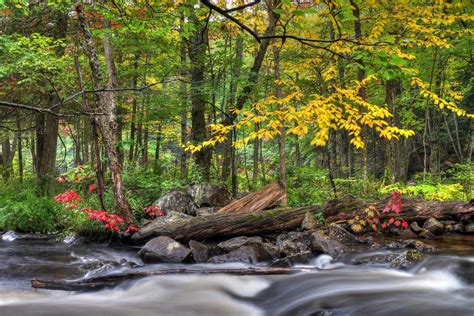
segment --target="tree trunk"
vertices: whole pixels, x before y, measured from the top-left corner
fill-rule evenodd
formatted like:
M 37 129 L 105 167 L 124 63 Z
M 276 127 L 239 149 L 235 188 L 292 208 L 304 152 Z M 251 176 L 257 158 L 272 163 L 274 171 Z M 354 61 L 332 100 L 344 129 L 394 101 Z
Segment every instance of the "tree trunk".
M 116 107 L 115 92 L 105 91 L 97 93 L 97 109 L 104 114 L 97 117 L 97 126 L 105 146 L 112 177 L 113 191 L 116 204 L 120 214 L 128 223 L 133 222 L 133 218 L 130 209 L 129 205 L 124 195 L 122 177 L 122 170 L 116 145 Z M 105 88 L 102 82 L 102 75 L 94 41 L 87 22 L 85 12 L 80 4 L 76 4 L 76 11 L 78 15 L 79 25 L 84 37 L 84 48 L 89 61 L 93 83 L 96 90 L 102 90 Z M 105 56 L 108 60 L 113 57 L 111 52 Z M 114 75 L 109 73 L 109 84 L 112 79 L 110 77 Z M 111 64 L 110 60 L 106 63 Z
M 199 241 L 226 237 L 259 235 L 290 230 L 300 227 L 306 213 L 309 212 L 313 213 L 321 209 L 316 206 L 307 206 L 309 207 L 291 208 L 282 208 L 265 211 L 257 213 L 231 213 L 217 214 L 206 216 L 181 219 L 171 222 L 161 222 L 155 221 L 141 228 L 132 238 L 135 242 L 143 242 L 157 236 L 168 236 L 176 240 L 184 241 L 195 240 Z
M 437 201 L 424 201 L 413 199 L 403 200 L 401 215 L 406 221 L 423 221 L 431 217 L 441 220 L 451 220 L 471 222 L 474 218 L 474 203 L 470 202 L 454 201 L 443 202 Z M 365 210 L 369 205 L 374 204 L 380 214 L 379 219 L 384 220 L 394 216 L 392 213 L 383 213 L 383 210 L 387 203 L 386 200 L 375 203 L 371 203 L 348 196 L 344 198 L 332 200 L 325 205 L 322 213 L 327 221 L 331 222 L 346 221 L 352 219 L 356 216 L 365 217 Z
M 190 96 L 192 108 L 191 113 L 192 129 L 191 140 L 197 146 L 207 139 L 207 134 L 205 114 L 206 97 L 204 92 L 205 88 L 204 82 L 205 78 L 206 61 L 207 57 L 206 50 L 208 43 L 208 25 L 199 19 L 192 10 L 191 17 L 191 22 L 195 25 L 195 29 L 187 42 L 190 62 L 191 91 Z M 210 174 L 211 158 L 212 152 L 210 147 L 206 146 L 194 154 L 196 164 L 204 180 L 207 181 L 210 179 Z

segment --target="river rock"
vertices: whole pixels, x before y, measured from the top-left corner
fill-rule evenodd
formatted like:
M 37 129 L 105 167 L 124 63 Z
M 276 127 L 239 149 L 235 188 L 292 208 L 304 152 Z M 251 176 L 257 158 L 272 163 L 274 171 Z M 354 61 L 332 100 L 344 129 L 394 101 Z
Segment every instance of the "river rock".
M 343 244 L 335 240 L 332 240 L 325 234 L 322 232 L 316 231 L 311 234 L 310 238 L 311 246 L 311 251 L 314 253 L 325 253 L 335 257 L 343 252 L 345 248 Z
M 194 210 L 192 206 L 192 201 L 190 195 L 184 191 L 178 190 L 173 190 L 160 198 L 156 201 L 155 201 L 153 205 L 157 206 L 166 213 L 173 211 L 176 212 L 191 214 Z
M 308 251 L 310 247 L 311 242 L 309 237 L 311 233 L 307 232 L 298 232 L 295 231 L 287 233 L 278 235 L 276 241 L 276 245 L 280 254 L 285 256 L 289 256 L 294 255 L 298 253 Z
M 463 233 L 470 234 L 474 234 L 474 223 L 470 223 L 466 225 L 464 225 L 463 230 L 462 228 Z
M 398 240 L 391 243 L 386 246 L 389 248 L 404 248 L 416 250 L 420 252 L 432 252 L 434 251 L 434 247 L 430 245 L 428 245 L 418 240 L 413 239 L 409 239 L 407 240 Z
M 261 244 L 249 244 L 251 245 L 246 245 L 234 250 L 227 254 L 216 256 L 209 259 L 208 263 L 218 263 L 241 262 L 246 263 L 253 264 L 264 261 L 268 261 L 272 259 L 271 255 L 268 252 Z
M 209 247 L 204 244 L 197 241 L 191 240 L 189 243 L 189 247 L 190 247 L 193 258 L 196 263 L 206 263 L 209 259 Z
M 158 262 L 179 263 L 184 261 L 188 257 L 191 252 L 191 250 L 180 243 L 176 241 L 169 237 L 164 236 L 160 236 L 152 239 L 144 245 L 142 249 L 137 253 L 142 257 L 143 261 L 149 263 Z
M 218 244 L 217 243 L 217 247 L 223 251 L 228 252 L 249 244 L 258 244 L 262 245 L 263 241 L 263 239 L 262 238 L 257 236 L 253 237 L 240 236 L 222 242 Z
M 397 269 L 408 269 L 410 268 L 415 264 L 423 259 L 423 254 L 416 250 L 412 249 L 406 251 L 399 255 L 394 259 L 390 262 L 390 267 Z
M 425 229 L 435 235 L 440 235 L 444 233 L 444 225 L 441 223 L 436 219 L 432 217 L 428 218 L 423 225 L 423 229 Z
M 417 235 L 419 235 L 423 230 L 424 229 L 420 227 L 416 221 L 415 221 L 410 224 L 410 230 L 416 234 Z
M 328 234 L 331 239 L 336 240 L 342 243 L 349 243 L 349 244 L 353 243 L 357 243 L 359 242 L 357 238 L 351 233 L 340 225 L 333 223 L 331 223 L 328 228 Z
M 297 264 L 308 264 L 314 257 L 313 253 L 310 251 L 306 251 L 294 255 L 288 256 L 284 258 L 274 260 L 270 265 L 270 266 L 275 267 L 289 267 L 293 266 Z
M 201 207 L 196 209 L 195 214 L 197 216 L 207 216 L 215 214 L 219 208 L 220 207 Z
M 186 188 L 187 193 L 191 198 L 194 204 L 198 207 L 221 207 L 227 205 L 232 199 L 231 195 L 228 191 L 224 186 L 215 184 L 207 183 L 202 183 L 196 185 L 190 186 Z
M 307 230 L 312 230 L 318 227 L 320 223 L 319 222 L 319 221 L 315 219 L 314 214 L 315 213 L 307 212 L 302 223 L 301 228 Z

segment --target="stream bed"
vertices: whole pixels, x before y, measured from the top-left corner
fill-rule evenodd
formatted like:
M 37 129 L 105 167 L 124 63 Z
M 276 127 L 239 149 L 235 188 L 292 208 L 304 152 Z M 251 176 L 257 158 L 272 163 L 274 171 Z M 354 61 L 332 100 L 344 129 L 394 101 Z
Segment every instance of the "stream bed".
M 143 264 L 133 247 L 100 244 L 72 245 L 44 240 L 0 240 L 0 316 L 23 315 L 254 315 L 474 315 L 474 236 L 454 236 L 435 241 L 437 251 L 407 271 L 395 270 L 383 265 L 353 265 L 351 259 L 374 255 L 369 250 L 345 255 L 335 262 L 325 255 L 314 258 L 310 266 L 320 268 L 317 272 L 283 276 L 235 276 L 222 274 L 212 275 L 174 275 L 149 277 L 127 282 L 113 289 L 89 293 L 78 293 L 30 289 L 31 278 L 52 279 L 79 279 L 87 276 L 118 272 L 130 269 Z M 192 269 L 221 268 L 245 268 L 249 266 L 238 263 L 222 265 L 192 265 Z M 185 265 L 155 264 L 140 269 L 163 269 L 181 267 Z

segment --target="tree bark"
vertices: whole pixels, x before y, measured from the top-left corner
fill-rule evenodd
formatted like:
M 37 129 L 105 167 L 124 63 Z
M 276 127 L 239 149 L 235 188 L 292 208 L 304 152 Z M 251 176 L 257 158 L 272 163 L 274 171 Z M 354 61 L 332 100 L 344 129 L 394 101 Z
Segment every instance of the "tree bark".
M 133 222 L 133 218 L 131 213 L 130 208 L 123 191 L 122 172 L 119 156 L 116 145 L 116 130 L 117 126 L 116 119 L 116 105 L 115 92 L 100 92 L 96 95 L 97 101 L 97 109 L 103 114 L 96 118 L 98 129 L 102 137 L 104 143 L 111 172 L 114 197 L 120 215 L 128 222 Z M 79 23 L 80 28 L 84 37 L 84 48 L 89 61 L 93 83 L 96 90 L 102 90 L 107 87 L 102 84 L 102 74 L 96 49 L 83 8 L 80 4 L 76 4 L 76 11 L 78 15 Z M 112 58 L 111 53 L 105 55 L 107 60 Z M 110 78 L 113 74 L 109 73 L 109 85 L 112 79 Z M 108 64 L 112 61 L 107 61 Z
M 431 217 L 441 220 L 472 221 L 474 218 L 474 202 L 452 201 L 445 202 L 435 201 L 424 201 L 413 199 L 405 199 L 403 203 L 401 215 L 406 221 L 423 221 Z M 375 205 L 380 215 L 379 218 L 382 220 L 393 217 L 393 213 L 383 213 L 383 210 L 387 203 L 386 200 L 375 203 L 371 203 L 348 196 L 330 201 L 325 205 L 322 213 L 327 221 L 331 222 L 346 221 L 353 218 L 357 215 L 363 218 L 365 210 L 371 204 Z
M 168 236 L 176 240 L 184 241 L 195 240 L 199 241 L 217 238 L 240 236 L 260 235 L 264 234 L 290 230 L 300 227 L 306 213 L 320 210 L 319 206 L 307 206 L 309 207 L 291 208 L 281 208 L 255 213 L 231 213 L 217 214 L 206 216 L 181 219 L 171 222 L 163 222 L 155 221 L 141 228 L 137 233 L 132 236 L 132 240 L 136 242 L 143 242 L 158 236 Z

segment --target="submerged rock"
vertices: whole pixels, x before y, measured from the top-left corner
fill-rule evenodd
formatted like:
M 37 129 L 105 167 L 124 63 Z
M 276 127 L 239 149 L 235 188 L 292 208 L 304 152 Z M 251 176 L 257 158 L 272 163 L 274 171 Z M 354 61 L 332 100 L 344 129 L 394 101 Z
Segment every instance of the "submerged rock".
M 231 195 L 228 191 L 225 186 L 215 184 L 207 183 L 202 183 L 187 187 L 186 192 L 191 198 L 194 204 L 198 207 L 221 207 L 227 205 L 232 199 Z
M 425 229 L 435 235 L 440 235 L 444 233 L 445 229 L 444 230 L 444 225 L 441 223 L 436 219 L 432 217 L 428 218 L 423 225 L 423 229 Z
M 418 240 L 413 239 L 410 239 L 406 240 L 398 240 L 387 245 L 387 247 L 392 248 L 403 248 L 412 249 L 416 250 L 420 252 L 432 252 L 434 251 L 434 247 L 430 245 L 428 245 Z
M 175 212 L 186 213 L 188 214 L 193 212 L 192 203 L 191 198 L 189 194 L 183 191 L 177 190 L 173 190 L 160 198 L 156 201 L 155 201 L 154 205 L 158 207 L 162 210 L 167 213 L 173 211 Z
M 190 254 L 191 250 L 180 243 L 176 241 L 169 237 L 163 236 L 154 238 L 146 243 L 143 247 L 138 253 L 143 260 L 143 261 L 149 263 L 158 262 L 179 263 L 184 261 Z
M 251 245 L 246 245 L 234 250 L 227 254 L 216 256 L 209 259 L 208 263 L 219 263 L 240 262 L 254 264 L 259 262 L 268 261 L 272 259 L 272 257 L 264 247 L 260 244 L 249 244 Z

